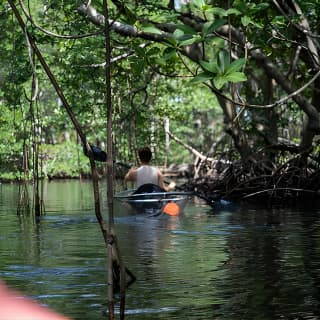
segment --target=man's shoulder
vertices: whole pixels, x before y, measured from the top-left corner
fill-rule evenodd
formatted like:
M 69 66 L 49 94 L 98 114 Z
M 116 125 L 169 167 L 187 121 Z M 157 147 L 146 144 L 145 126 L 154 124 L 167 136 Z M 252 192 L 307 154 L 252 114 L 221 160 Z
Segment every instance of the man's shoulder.
M 149 166 L 142 166 L 137 169 L 137 173 L 138 171 L 140 172 L 151 173 L 151 172 L 155 174 L 155 173 L 157 174 L 161 174 L 161 172 L 158 167 L 154 166 L 153 166 L 147 165 Z

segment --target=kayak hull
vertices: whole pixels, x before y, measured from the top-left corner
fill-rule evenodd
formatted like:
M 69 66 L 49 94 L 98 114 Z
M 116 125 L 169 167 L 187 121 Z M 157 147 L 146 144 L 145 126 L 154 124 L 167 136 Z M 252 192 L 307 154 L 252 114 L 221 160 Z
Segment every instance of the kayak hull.
M 186 192 L 162 192 L 140 193 L 134 193 L 137 191 L 134 189 L 130 190 L 127 190 L 120 192 L 115 195 L 115 199 L 128 204 L 137 212 L 142 213 L 165 213 L 171 215 L 177 215 L 183 212 L 185 206 L 191 194 Z

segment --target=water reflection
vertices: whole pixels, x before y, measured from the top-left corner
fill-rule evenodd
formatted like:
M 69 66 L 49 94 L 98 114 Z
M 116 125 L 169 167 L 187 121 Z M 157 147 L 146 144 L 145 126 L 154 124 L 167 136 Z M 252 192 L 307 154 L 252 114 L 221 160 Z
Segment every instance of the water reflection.
M 271 211 L 249 211 L 245 214 L 243 213 L 231 217 L 230 222 L 246 226 L 244 230 L 229 237 L 227 246 L 229 255 L 228 263 L 226 264 L 227 276 L 223 281 L 225 300 L 228 302 L 223 305 L 222 313 L 226 319 L 233 317 L 236 311 L 236 318 L 258 319 L 310 319 L 318 319 L 319 297 L 318 285 L 310 279 L 310 272 L 306 266 L 315 259 L 319 261 L 313 250 L 318 251 L 319 245 L 314 243 L 310 246 L 313 252 L 308 256 L 304 255 L 309 244 L 310 229 L 303 221 L 310 220 L 318 226 L 318 213 L 314 212 L 308 219 L 305 212 L 291 212 L 279 210 Z M 319 268 L 312 266 L 312 271 L 319 275 Z M 319 232 L 316 237 L 319 241 Z
M 116 228 L 122 254 L 127 266 L 138 279 L 127 291 L 127 319 L 297 319 L 319 319 L 320 241 L 319 210 L 291 210 L 218 207 L 213 210 L 200 204 L 196 204 L 191 201 L 181 217 L 139 215 L 130 213 L 122 207 L 116 207 Z M 45 196 L 46 214 L 37 222 L 29 216 L 17 216 L 15 187 L 2 185 L 0 189 L 0 275 L 8 284 L 60 312 L 75 319 L 106 319 L 107 301 L 107 269 L 106 248 L 93 212 L 92 186 L 90 182 L 70 181 L 51 183 L 45 186 Z M 102 212 L 107 218 L 105 204 Z

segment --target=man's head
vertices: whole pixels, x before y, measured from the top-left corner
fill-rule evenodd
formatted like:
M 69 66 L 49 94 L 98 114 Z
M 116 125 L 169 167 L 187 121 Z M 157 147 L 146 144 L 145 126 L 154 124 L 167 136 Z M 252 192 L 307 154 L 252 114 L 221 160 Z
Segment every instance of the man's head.
M 141 162 L 145 163 L 149 163 L 152 157 L 152 153 L 149 147 L 143 147 L 138 150 L 138 154 Z

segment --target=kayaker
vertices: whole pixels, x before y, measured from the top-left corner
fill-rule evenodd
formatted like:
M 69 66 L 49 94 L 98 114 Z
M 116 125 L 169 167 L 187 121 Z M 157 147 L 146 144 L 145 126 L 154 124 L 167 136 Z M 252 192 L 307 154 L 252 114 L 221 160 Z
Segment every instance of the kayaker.
M 137 188 L 146 185 L 154 185 L 159 186 L 162 190 L 169 191 L 173 190 L 175 187 L 175 183 L 171 182 L 168 186 L 165 186 L 164 183 L 163 175 L 159 169 L 155 167 L 150 165 L 150 162 L 152 157 L 152 153 L 149 147 L 143 147 L 138 150 L 138 154 L 140 162 L 140 167 L 136 168 L 136 167 L 131 168 L 128 172 L 125 177 L 125 181 L 130 181 L 135 182 Z M 152 193 L 152 190 L 148 191 Z

